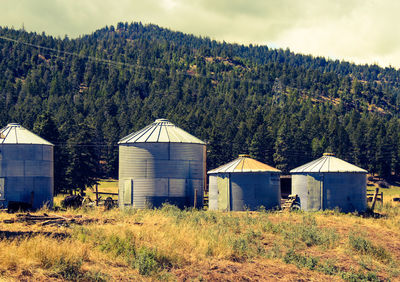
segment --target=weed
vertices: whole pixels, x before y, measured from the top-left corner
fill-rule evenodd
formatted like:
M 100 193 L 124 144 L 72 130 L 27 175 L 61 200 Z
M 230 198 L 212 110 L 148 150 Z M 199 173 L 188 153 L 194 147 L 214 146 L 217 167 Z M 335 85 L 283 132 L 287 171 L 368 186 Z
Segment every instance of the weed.
M 377 246 L 368 240 L 358 235 L 353 234 L 349 234 L 349 244 L 350 248 L 359 253 L 365 255 L 369 255 L 383 262 L 390 262 L 392 258 L 390 254 L 386 249 L 381 246 Z
M 156 259 L 156 255 L 154 251 L 149 249 L 145 247 L 141 247 L 138 251 L 134 265 L 138 270 L 140 275 L 149 275 L 156 271 L 159 267 L 159 265 Z
M 362 272 L 344 272 L 341 274 L 341 278 L 346 281 L 353 282 L 359 282 L 366 281 L 377 282 L 381 281 L 375 272 L 367 272 L 366 274 Z
M 311 256 L 304 256 L 300 254 L 297 254 L 294 249 L 290 249 L 285 255 L 283 258 L 283 261 L 288 264 L 293 264 L 297 266 L 299 268 L 303 268 L 305 267 L 311 270 L 315 270 L 318 265 L 319 259 Z
M 60 258 L 54 261 L 44 260 L 41 261 L 42 265 L 45 269 L 49 269 L 52 274 L 52 276 L 61 277 L 67 280 L 76 280 L 82 276 L 81 268 L 82 264 L 82 260 L 78 260 L 68 259 L 64 257 L 60 257 Z
M 242 238 L 237 238 L 239 239 L 235 239 L 232 241 L 232 245 L 233 257 L 237 259 L 239 258 L 244 259 L 248 257 L 249 255 L 249 247 L 248 242 L 246 239 Z
M 108 275 L 103 273 L 99 271 L 87 271 L 89 272 L 85 272 L 81 278 L 80 279 L 80 280 L 85 281 L 102 282 L 109 281 L 110 279 Z
M 339 273 L 339 268 L 336 266 L 334 261 L 332 260 L 327 260 L 322 263 L 318 265 L 318 271 L 319 271 L 325 274 L 330 275 L 335 275 Z
M 257 208 L 256 210 L 261 213 L 266 213 L 267 211 L 265 207 L 265 206 L 262 205 L 258 207 Z
M 110 236 L 102 239 L 102 242 L 100 242 L 99 247 L 101 251 L 114 254 L 116 256 L 122 256 L 129 259 L 135 257 L 136 253 L 135 239 L 134 239 L 133 235 L 129 235 L 124 238 L 120 237 L 116 235 L 112 235 Z
M 267 258 L 282 258 L 282 253 L 281 246 L 275 242 L 274 243 L 271 249 L 268 250 L 267 255 L 266 253 Z
M 268 219 L 264 221 L 263 220 L 261 227 L 262 231 L 265 232 L 270 232 L 274 234 L 280 233 L 281 230 L 280 229 L 278 225 L 274 224 L 269 220 Z
M 282 232 L 286 240 L 291 241 L 292 247 L 299 245 L 299 243 L 302 243 L 309 247 L 316 245 L 321 246 L 325 248 L 333 248 L 336 244 L 339 238 L 335 230 L 331 229 L 322 229 L 318 227 L 314 218 L 310 216 L 303 216 L 303 222 L 300 224 L 290 225 L 283 228 Z

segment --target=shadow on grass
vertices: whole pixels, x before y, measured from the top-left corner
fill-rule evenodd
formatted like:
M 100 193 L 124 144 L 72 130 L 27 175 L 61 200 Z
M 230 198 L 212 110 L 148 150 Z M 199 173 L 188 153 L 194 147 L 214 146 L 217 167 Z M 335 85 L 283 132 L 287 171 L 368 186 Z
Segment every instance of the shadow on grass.
M 37 231 L 39 232 L 29 231 L 4 231 L 0 230 L 0 240 L 9 239 L 7 240 L 13 239 L 28 238 L 38 236 L 40 235 L 59 239 L 64 239 L 70 237 L 70 235 L 66 233 L 54 232 L 45 232 Z

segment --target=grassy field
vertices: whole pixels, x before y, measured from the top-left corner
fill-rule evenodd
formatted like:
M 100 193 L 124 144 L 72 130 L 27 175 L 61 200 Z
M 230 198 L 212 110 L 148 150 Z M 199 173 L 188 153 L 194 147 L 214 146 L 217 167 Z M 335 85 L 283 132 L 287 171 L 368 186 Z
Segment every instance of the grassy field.
M 67 280 L 98 281 L 133 280 L 145 281 L 158 280 L 180 281 L 186 279 L 190 281 L 240 280 L 327 281 L 400 281 L 400 205 L 385 201 L 384 205 L 377 205 L 377 212 L 382 216 L 366 218 L 356 214 L 343 214 L 336 211 L 329 211 L 308 213 L 300 212 L 285 213 L 260 211 L 256 212 L 220 212 L 189 210 L 183 211 L 168 205 L 156 210 L 134 210 L 123 212 L 117 209 L 105 211 L 100 207 L 55 212 L 43 210 L 34 214 L 56 214 L 66 217 L 82 217 L 79 223 L 66 226 L 31 224 L 20 222 L 9 224 L 3 221 L 17 217 L 12 214 L 0 213 L 0 279 L 13 281 L 50 280 L 56 281 Z M 115 189 L 115 182 L 105 182 L 104 189 Z M 400 191 L 399 186 L 386 190 L 394 195 Z

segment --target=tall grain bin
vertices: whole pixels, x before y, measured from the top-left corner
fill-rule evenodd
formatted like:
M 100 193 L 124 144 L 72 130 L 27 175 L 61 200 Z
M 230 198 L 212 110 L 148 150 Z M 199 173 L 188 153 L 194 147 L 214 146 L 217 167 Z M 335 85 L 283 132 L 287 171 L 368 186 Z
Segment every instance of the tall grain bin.
M 53 202 L 53 194 L 54 180 L 53 171 L 54 167 L 53 158 L 53 145 L 45 140 L 26 129 L 17 123 L 11 123 L 0 130 L 0 205 L 7 207 L 10 202 L 22 202 L 31 204 L 34 209 L 40 208 L 44 205 L 52 206 Z
M 254 210 L 262 206 L 268 209 L 280 207 L 280 201 L 281 197 L 280 188 L 280 170 L 267 165 L 251 158 L 247 155 L 239 155 L 239 158 L 232 161 L 222 166 L 208 172 L 209 176 L 209 210 L 234 211 L 242 211 L 247 209 Z
M 342 212 L 349 212 L 356 211 L 361 212 L 365 211 L 367 206 L 366 199 L 366 177 L 367 171 L 335 157 L 330 153 L 325 153 L 322 157 L 290 171 L 292 175 L 292 194 L 298 194 L 301 209 L 308 211 L 311 210 L 319 210 L 339 208 Z
M 166 202 L 176 205 L 182 208 L 193 206 L 195 194 L 197 206 L 202 205 L 205 178 L 206 156 L 206 146 L 204 142 L 186 132 L 165 119 L 157 119 L 155 122 L 146 127 L 123 138 L 119 142 L 119 204 L 121 208 L 128 207 L 138 208 L 157 207 Z

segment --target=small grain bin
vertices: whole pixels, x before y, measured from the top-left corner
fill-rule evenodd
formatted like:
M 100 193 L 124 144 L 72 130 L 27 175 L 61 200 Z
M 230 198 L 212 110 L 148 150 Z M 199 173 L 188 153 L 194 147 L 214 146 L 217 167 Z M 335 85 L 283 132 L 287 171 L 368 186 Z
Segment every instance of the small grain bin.
M 166 202 L 176 205 L 180 208 L 194 206 L 195 202 L 197 207 L 202 205 L 205 181 L 206 153 L 206 146 L 204 142 L 186 132 L 165 119 L 157 119 L 155 122 L 144 128 L 127 136 L 119 141 L 119 208 L 131 207 L 136 208 L 157 207 Z
M 54 167 L 53 158 L 53 145 L 16 123 L 11 123 L 0 130 L 0 205 L 6 208 L 10 202 L 19 202 L 31 204 L 33 209 L 38 209 L 45 205 L 52 206 L 53 202 L 53 192 L 54 180 L 53 171 Z
M 322 157 L 290 171 L 292 175 L 292 194 L 298 194 L 301 209 L 308 211 L 311 210 L 321 210 L 338 208 L 344 212 L 351 212 L 356 211 L 361 212 L 365 211 L 367 206 L 366 199 L 366 177 L 367 171 L 335 157 L 330 153 L 325 153 Z
M 222 166 L 208 172 L 209 176 L 209 210 L 234 211 L 242 211 L 247 209 L 254 210 L 263 205 L 266 209 L 279 208 L 281 196 L 280 189 L 280 170 L 267 165 L 251 158 L 247 155 L 239 155 L 239 158 L 232 161 Z

